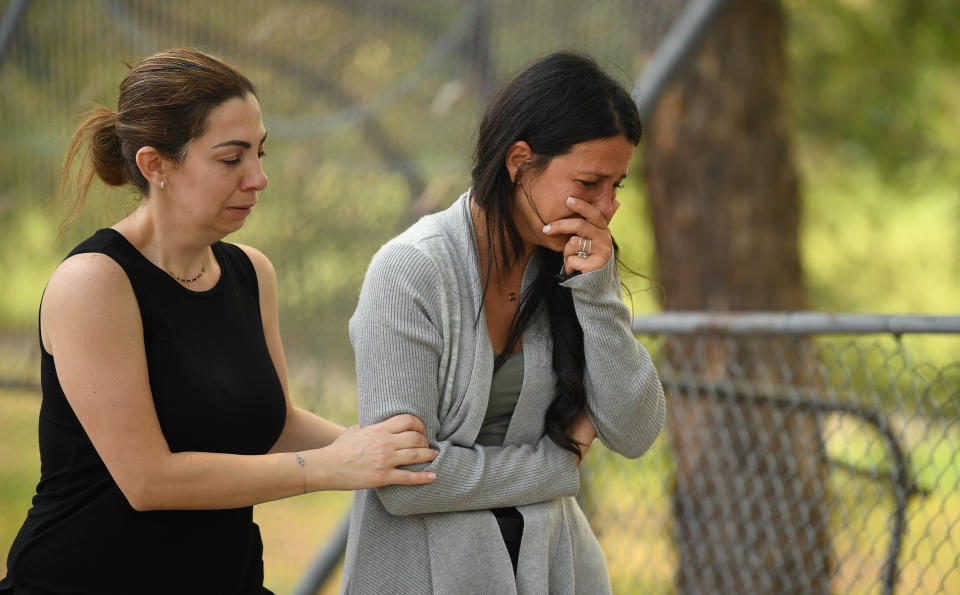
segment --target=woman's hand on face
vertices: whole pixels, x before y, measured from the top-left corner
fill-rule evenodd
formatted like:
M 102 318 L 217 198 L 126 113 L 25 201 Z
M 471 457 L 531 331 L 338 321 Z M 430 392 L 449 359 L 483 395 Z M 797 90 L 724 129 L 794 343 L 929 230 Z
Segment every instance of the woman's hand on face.
M 566 203 L 569 209 L 581 216 L 561 219 L 548 223 L 543 230 L 546 235 L 571 235 L 564 247 L 563 254 L 566 275 L 570 275 L 577 271 L 585 273 L 600 269 L 608 262 L 613 250 L 612 237 L 609 228 L 609 220 L 600 209 L 588 202 L 575 197 L 568 197 Z M 610 219 L 621 204 L 613 198 Z
M 438 453 L 429 447 L 423 423 L 413 415 L 403 414 L 363 428 L 357 425 L 349 427 L 327 449 L 332 456 L 330 460 L 332 466 L 330 482 L 325 487 L 329 489 L 363 489 L 395 484 L 421 484 L 433 482 L 436 474 L 429 472 L 416 472 L 396 468 L 432 461 Z
M 580 452 L 576 462 L 579 466 L 597 435 L 594 426 L 584 412 L 581 412 L 575 421 L 566 429 L 566 435 L 571 439 L 577 443 Z

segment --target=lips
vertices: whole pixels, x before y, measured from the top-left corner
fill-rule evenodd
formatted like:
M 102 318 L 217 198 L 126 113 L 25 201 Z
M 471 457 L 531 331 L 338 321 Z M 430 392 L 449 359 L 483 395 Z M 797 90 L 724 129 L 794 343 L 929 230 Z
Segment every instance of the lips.
M 254 205 L 253 203 L 248 205 L 243 205 L 231 206 L 227 207 L 227 210 L 237 214 L 244 215 L 248 215 L 251 211 Z

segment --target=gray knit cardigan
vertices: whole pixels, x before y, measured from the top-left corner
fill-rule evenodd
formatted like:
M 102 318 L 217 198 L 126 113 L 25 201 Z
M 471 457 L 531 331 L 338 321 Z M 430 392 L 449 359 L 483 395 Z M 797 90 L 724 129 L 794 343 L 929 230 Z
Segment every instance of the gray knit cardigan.
M 521 392 L 502 447 L 474 445 L 486 411 L 494 357 L 484 317 L 476 318 L 482 302 L 482 286 L 468 193 L 447 209 L 426 217 L 378 250 L 369 267 L 349 330 L 357 361 L 360 424 L 369 425 L 406 412 L 423 420 L 429 442 L 440 452 L 433 462 L 413 468 L 436 471 L 436 482 L 419 486 L 392 486 L 355 493 L 341 592 L 369 594 L 470 594 L 609 593 L 610 585 L 604 555 L 574 497 L 579 490 L 579 473 L 574 457 L 544 436 L 544 414 L 554 395 L 555 377 L 551 367 L 552 340 L 543 307 L 523 333 L 524 373 Z M 631 335 L 628 310 L 623 303 L 613 257 L 602 269 L 568 279 L 577 315 L 585 334 L 587 412 L 602 443 L 627 457 L 640 457 L 657 437 L 665 418 L 664 393 L 649 354 Z M 490 508 L 516 506 L 525 520 L 516 576 Z M 524 274 L 522 292 L 533 282 L 539 264 L 533 257 Z

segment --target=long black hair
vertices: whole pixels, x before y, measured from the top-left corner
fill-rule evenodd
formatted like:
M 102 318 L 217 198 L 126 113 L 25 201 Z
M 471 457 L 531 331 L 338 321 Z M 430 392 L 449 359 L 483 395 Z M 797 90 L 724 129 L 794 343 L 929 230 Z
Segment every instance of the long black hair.
M 513 200 L 518 188 L 523 192 L 522 177 L 542 172 L 554 157 L 568 153 L 575 144 L 596 139 L 623 136 L 636 146 L 641 139 L 641 124 L 636 105 L 625 88 L 601 69 L 591 57 L 571 52 L 556 52 L 536 61 L 517 76 L 498 93 L 488 107 L 480 124 L 472 174 L 471 197 L 486 220 L 487 272 L 484 288 L 485 293 L 493 269 L 506 271 L 518 262 L 523 252 L 523 242 L 513 217 Z M 501 366 L 541 303 L 546 307 L 553 341 L 552 366 L 557 377 L 556 394 L 546 413 L 545 432 L 558 445 L 574 453 L 579 453 L 576 443 L 564 432 L 585 408 L 583 331 L 577 318 L 570 290 L 559 285 L 558 273 L 563 270 L 562 254 L 538 247 L 540 262 L 539 274 L 522 300 L 512 323 L 505 351 L 498 355 L 495 366 Z M 507 152 L 516 141 L 526 141 L 535 156 L 531 163 L 520 168 L 512 181 L 506 166 Z M 494 260 L 495 250 L 499 255 L 499 263 Z

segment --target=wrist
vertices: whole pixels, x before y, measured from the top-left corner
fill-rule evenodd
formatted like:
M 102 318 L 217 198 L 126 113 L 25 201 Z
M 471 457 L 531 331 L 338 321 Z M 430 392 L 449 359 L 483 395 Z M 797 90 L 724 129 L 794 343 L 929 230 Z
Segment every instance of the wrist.
M 298 464 L 302 488 L 302 493 L 307 493 L 307 488 L 305 472 L 305 460 L 299 452 L 295 452 L 294 455 Z
M 308 492 L 327 490 L 336 490 L 343 489 L 344 479 L 336 463 L 343 459 L 331 451 L 332 445 L 315 449 L 304 454 L 306 463 L 305 467 L 307 488 Z

